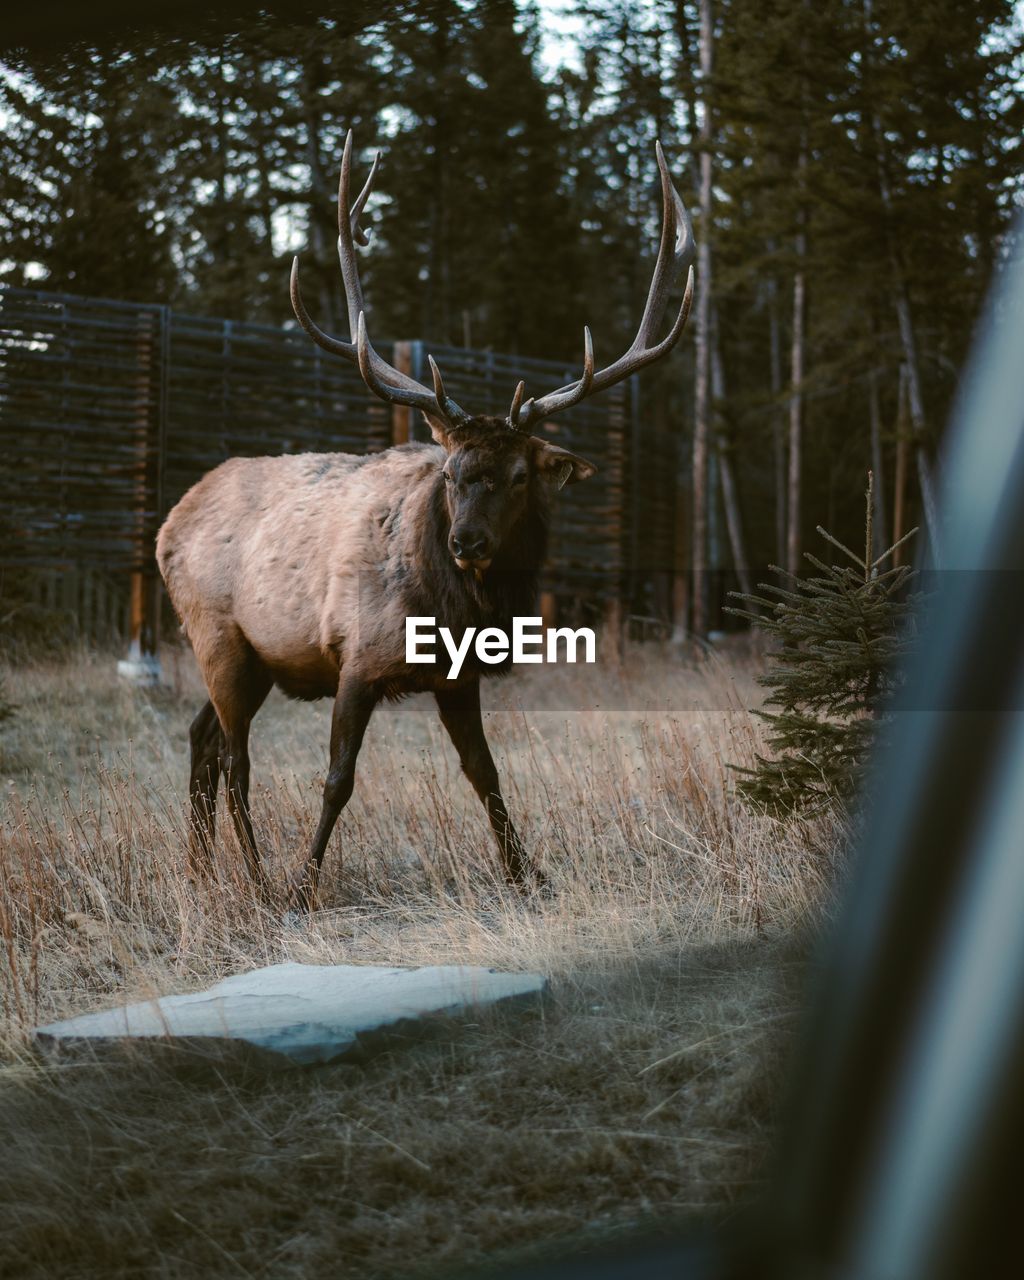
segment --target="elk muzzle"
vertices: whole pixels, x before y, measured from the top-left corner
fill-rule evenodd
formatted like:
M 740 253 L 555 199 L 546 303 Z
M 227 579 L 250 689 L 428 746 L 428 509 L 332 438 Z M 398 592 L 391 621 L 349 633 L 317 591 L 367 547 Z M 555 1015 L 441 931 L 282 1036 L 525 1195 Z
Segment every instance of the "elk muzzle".
M 468 528 L 453 529 L 449 537 L 449 549 L 460 569 L 465 570 L 470 568 L 480 571 L 486 570 L 490 565 L 494 553 L 489 536 L 481 530 Z

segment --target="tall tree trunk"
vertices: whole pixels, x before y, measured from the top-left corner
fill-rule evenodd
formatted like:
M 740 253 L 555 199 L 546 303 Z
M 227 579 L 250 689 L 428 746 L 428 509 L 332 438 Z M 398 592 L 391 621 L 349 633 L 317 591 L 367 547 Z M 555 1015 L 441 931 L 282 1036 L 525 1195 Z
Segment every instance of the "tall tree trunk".
M 726 523 L 733 563 L 741 591 L 746 594 L 751 594 L 752 586 L 745 547 L 741 509 L 729 443 L 722 429 L 718 414 L 714 412 L 714 436 Z M 713 397 L 716 405 L 723 403 L 725 398 L 724 371 L 718 334 L 717 311 L 713 310 L 712 322 L 713 342 L 711 353 L 711 377 Z
M 925 525 L 934 563 L 938 568 L 941 562 L 937 506 L 931 464 L 926 447 L 926 423 L 916 338 L 901 247 L 894 234 L 893 201 L 885 133 L 878 109 L 871 109 L 871 133 L 874 143 L 878 188 L 882 208 L 886 249 L 889 260 L 892 302 L 897 318 L 906 373 L 907 406 L 913 437 L 913 445 Z M 871 69 L 870 52 L 873 30 L 872 0 L 864 0 L 863 13 L 868 53 L 867 72 Z
M 450 286 L 448 189 L 449 121 L 445 106 L 450 56 L 448 21 L 439 20 L 432 38 L 436 95 L 431 132 L 432 153 L 431 168 L 428 262 L 428 274 L 423 296 L 424 307 L 422 329 L 423 336 L 447 343 L 453 341 L 450 329 Z
M 339 308 L 334 305 L 335 292 L 328 283 L 330 254 L 324 226 L 327 208 L 325 198 L 330 188 L 326 179 L 322 157 L 321 135 L 322 121 L 318 100 L 323 71 L 314 52 L 308 50 L 305 60 L 302 92 L 306 129 L 306 159 L 310 173 L 308 214 L 309 238 L 317 273 L 318 297 L 320 313 L 332 328 L 336 328 L 335 318 Z
M 215 179 L 217 228 L 213 243 L 217 266 L 215 276 L 219 297 L 219 309 L 221 314 L 236 315 L 233 298 L 228 298 L 227 284 L 228 264 L 232 262 L 231 254 L 233 235 L 229 210 L 228 187 L 228 153 L 229 143 L 226 116 L 229 91 L 224 72 L 224 57 L 221 53 L 217 58 L 217 68 L 214 136 L 216 153 L 214 169 Z
M 900 256 L 894 246 L 892 254 L 894 299 L 907 371 L 907 404 L 912 431 L 915 460 L 924 518 L 933 560 L 937 568 L 941 562 L 937 506 L 931 464 L 925 445 L 926 425 L 915 336 L 909 300 L 899 261 Z
M 792 321 L 789 417 L 786 569 L 794 576 L 799 570 L 801 546 L 801 500 L 802 436 L 804 401 L 803 390 L 805 355 L 805 327 L 806 293 L 805 261 L 807 252 L 806 211 L 802 207 L 798 214 L 798 229 L 795 241 L 797 265 L 793 280 L 793 308 Z M 806 140 L 802 137 L 798 165 L 798 181 L 802 187 L 807 163 Z
M 907 401 L 907 373 L 905 364 L 900 366 L 896 432 L 897 440 L 894 481 L 893 522 L 892 538 L 894 543 L 899 542 L 907 531 L 905 508 L 906 502 L 906 484 L 908 467 L 909 439 Z M 895 568 L 903 562 L 906 547 L 900 546 L 895 550 L 892 563 Z
M 257 161 L 259 184 L 258 203 L 265 241 L 264 250 L 268 264 L 274 262 L 273 225 L 274 193 L 268 160 L 265 151 L 261 147 Z
M 872 524 L 873 538 L 872 556 L 877 558 L 891 545 L 888 540 L 887 512 L 885 494 L 885 477 L 879 394 L 879 378 L 877 369 L 872 367 L 868 377 L 871 464 L 874 477 L 873 493 L 874 507 Z
M 274 262 L 273 233 L 273 217 L 275 198 L 271 173 L 274 166 L 273 155 L 274 136 L 277 126 L 276 113 L 270 111 L 260 112 L 252 127 L 254 135 L 254 156 L 258 179 L 258 192 L 256 200 L 264 232 L 266 260 L 268 264 Z M 259 102 L 264 91 L 274 92 L 275 85 L 272 68 L 257 56 L 251 65 L 249 85 L 252 99 Z
M 711 0 L 700 0 L 700 54 L 702 111 L 699 134 L 700 158 L 700 184 L 699 193 L 701 234 L 698 249 L 698 291 L 695 341 L 696 357 L 694 422 L 692 464 L 692 631 L 699 637 L 706 635 L 708 624 L 707 546 L 708 542 L 708 447 L 710 432 L 710 361 L 712 270 L 710 238 L 712 221 L 712 130 L 709 97 L 709 86 L 713 68 L 713 20 Z
M 774 406 L 772 416 L 772 435 L 775 502 L 775 521 L 776 563 L 781 566 L 787 562 L 786 488 L 787 484 L 786 468 L 785 413 L 781 405 L 781 398 L 783 386 L 782 371 L 781 339 L 778 309 L 778 292 L 776 279 L 772 276 L 768 283 L 770 359 L 770 386 Z M 769 243 L 769 250 L 774 252 L 774 244 Z
M 275 281 L 277 264 L 274 243 L 274 230 L 273 217 L 275 202 L 275 195 L 272 176 L 272 155 L 269 136 L 259 142 L 257 149 L 256 161 L 259 186 L 257 200 L 265 241 L 263 249 L 264 259 L 270 279 Z M 271 312 L 265 319 L 270 320 L 276 310 L 275 299 L 270 302 Z M 269 304 L 265 291 L 262 301 L 263 308 Z

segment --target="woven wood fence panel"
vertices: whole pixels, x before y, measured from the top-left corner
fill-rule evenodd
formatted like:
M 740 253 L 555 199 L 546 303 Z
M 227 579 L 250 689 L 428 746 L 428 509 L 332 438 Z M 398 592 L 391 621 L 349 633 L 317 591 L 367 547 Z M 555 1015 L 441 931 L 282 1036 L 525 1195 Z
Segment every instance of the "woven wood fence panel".
M 370 452 L 386 448 L 397 438 L 427 439 L 420 416 L 393 410 L 369 394 L 353 365 L 321 352 L 301 331 L 182 314 L 166 308 L 0 286 L 0 569 L 95 571 L 109 579 L 123 572 L 153 572 L 153 541 L 163 515 L 197 478 L 229 456 L 308 451 Z M 546 590 L 600 600 L 627 599 L 645 572 L 671 568 L 674 554 L 677 440 L 639 413 L 635 381 L 629 381 L 535 429 L 556 443 L 591 460 L 599 467 L 596 477 L 561 494 L 556 502 Z M 461 348 L 431 348 L 453 397 L 473 412 L 506 413 L 517 380 L 524 377 L 528 394 L 538 395 L 576 379 L 579 369 L 557 362 Z M 419 341 L 380 345 L 381 353 L 429 384 L 426 350 Z

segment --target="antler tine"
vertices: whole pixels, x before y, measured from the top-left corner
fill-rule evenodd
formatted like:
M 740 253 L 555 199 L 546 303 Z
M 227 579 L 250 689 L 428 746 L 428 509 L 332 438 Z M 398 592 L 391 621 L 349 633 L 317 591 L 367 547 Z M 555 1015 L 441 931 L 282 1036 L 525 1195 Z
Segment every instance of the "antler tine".
M 469 419 L 470 415 L 464 411 L 446 394 L 440 370 L 432 356 L 428 354 L 428 362 L 431 370 L 434 388 L 434 394 L 438 411 L 454 425 L 457 426 Z
M 539 401 L 532 399 L 528 401 L 516 415 L 517 421 L 511 425 L 523 431 L 531 423 L 541 416 L 549 416 L 572 406 L 584 399 L 590 392 L 595 375 L 593 345 L 592 337 L 589 327 L 584 326 L 584 370 L 579 380 L 544 397 Z M 513 417 L 510 412 L 510 424 Z
M 639 328 L 627 352 L 611 365 L 564 387 L 526 404 L 519 415 L 520 429 L 525 429 L 530 423 L 576 404 L 587 395 L 606 389 L 660 358 L 673 348 L 682 333 L 691 306 L 693 290 L 693 265 L 696 255 L 696 247 L 688 212 L 672 182 L 660 141 L 655 144 L 662 189 L 663 215 L 658 256 Z M 652 341 L 663 322 L 673 284 L 684 265 L 688 267 L 687 286 L 680 309 L 668 334 L 659 342 Z
M 658 257 L 640 325 L 629 351 L 641 351 L 649 349 L 651 340 L 659 327 L 667 308 L 668 296 L 685 258 L 691 264 L 695 257 L 696 248 L 689 216 L 681 199 L 672 182 L 660 140 L 656 144 L 656 155 L 661 181 L 663 205 L 663 218 Z
M 355 230 L 349 210 L 349 197 L 353 133 L 351 129 L 347 132 L 343 153 L 339 183 L 338 208 L 338 253 L 348 312 L 350 331 L 355 339 L 359 314 L 365 310 L 355 251 Z
M 519 426 L 519 416 L 525 390 L 525 382 L 521 379 L 517 384 L 508 415 L 508 424 L 514 430 L 518 430 Z
M 359 226 L 359 221 L 374 184 L 380 163 L 380 152 L 376 155 L 368 177 L 355 203 L 349 206 L 353 135 L 350 129 L 345 142 L 339 184 L 338 209 L 338 252 L 344 287 L 352 341 L 345 341 L 327 334 L 311 319 L 302 299 L 299 284 L 298 257 L 293 262 L 290 284 L 290 294 L 294 312 L 304 330 L 322 348 L 356 363 L 369 389 L 384 400 L 421 409 L 457 425 L 470 417 L 456 403 L 444 394 L 443 385 L 432 359 L 435 381 L 434 392 L 386 362 L 374 349 L 368 339 L 355 244 L 367 245 L 369 239 Z
M 290 296 L 294 312 L 301 326 L 317 345 L 330 352 L 351 359 L 356 359 L 356 348 L 353 344 L 333 337 L 318 327 L 309 315 L 301 296 L 299 281 L 299 259 L 297 254 L 293 259 L 290 277 Z
M 435 413 L 439 412 L 436 397 L 424 387 L 418 387 L 416 394 L 398 386 L 389 385 L 381 375 L 381 367 L 388 368 L 369 343 L 364 312 L 359 312 L 356 325 L 356 349 L 358 366 L 365 383 L 378 397 L 388 402 L 405 404 Z
M 434 380 L 434 393 L 414 382 L 415 391 L 385 382 L 381 374 L 381 369 L 397 373 L 378 356 L 369 341 L 364 313 L 360 312 L 357 321 L 356 351 L 359 368 L 363 378 L 370 390 L 383 400 L 418 408 L 441 418 L 456 427 L 470 417 L 453 401 L 445 393 L 439 370 L 432 357 L 428 357 Z
M 369 196 L 372 192 L 377 173 L 380 165 L 381 154 L 379 151 L 375 154 L 369 175 L 360 194 L 350 212 L 350 224 L 354 241 L 362 247 L 366 247 L 369 243 L 369 232 L 363 230 L 359 225 L 359 220 Z M 339 217 L 344 206 L 339 199 Z

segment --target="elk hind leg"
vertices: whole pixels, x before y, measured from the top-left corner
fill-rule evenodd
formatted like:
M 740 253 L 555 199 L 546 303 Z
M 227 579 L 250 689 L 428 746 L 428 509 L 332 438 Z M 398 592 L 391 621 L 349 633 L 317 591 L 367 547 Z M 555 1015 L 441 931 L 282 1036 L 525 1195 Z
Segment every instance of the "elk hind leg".
M 501 793 L 497 771 L 484 732 L 481 714 L 478 681 L 435 694 L 441 719 L 458 753 L 463 770 L 484 806 L 498 846 L 506 879 L 512 885 L 520 889 L 543 886 L 546 879 L 526 852 L 510 819 Z
M 299 910 L 308 911 L 315 905 L 320 870 L 329 840 L 340 813 L 350 798 L 354 788 L 355 766 L 364 735 L 379 695 L 372 684 L 354 675 L 348 676 L 342 674 L 332 713 L 329 768 L 325 784 L 320 818 L 308 856 L 294 877 L 291 886 L 293 900 Z
M 217 792 L 220 777 L 223 740 L 220 723 L 212 701 L 208 701 L 192 722 L 189 732 L 191 754 L 190 799 L 189 866 L 193 874 L 208 872 L 211 864 L 214 835 Z
M 220 766 L 225 778 L 228 809 L 252 879 L 264 894 L 269 886 L 258 852 L 249 809 L 249 787 L 250 765 L 248 744 L 251 722 L 272 687 L 272 677 L 242 634 L 237 631 L 220 644 L 209 662 L 200 661 L 221 730 Z

